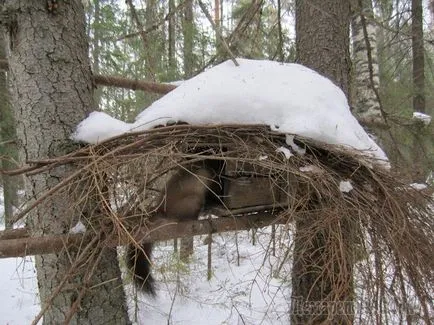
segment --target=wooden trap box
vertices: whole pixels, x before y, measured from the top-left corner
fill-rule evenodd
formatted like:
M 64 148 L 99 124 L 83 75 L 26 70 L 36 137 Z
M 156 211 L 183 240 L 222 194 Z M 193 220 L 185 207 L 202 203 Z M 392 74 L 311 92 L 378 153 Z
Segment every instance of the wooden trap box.
M 286 183 L 276 181 L 276 177 L 267 170 L 261 169 L 244 162 L 226 162 L 224 173 L 223 186 L 224 191 L 223 200 L 227 208 L 234 209 L 258 206 L 279 206 L 288 204 L 288 192 L 284 189 L 288 188 Z

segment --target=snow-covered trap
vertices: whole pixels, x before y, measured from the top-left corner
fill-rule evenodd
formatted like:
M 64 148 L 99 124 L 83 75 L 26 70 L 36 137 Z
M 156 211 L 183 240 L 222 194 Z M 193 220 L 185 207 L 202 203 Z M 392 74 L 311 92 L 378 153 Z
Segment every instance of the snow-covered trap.
M 129 129 L 115 121 L 112 126 L 120 135 L 104 140 L 108 135 L 94 137 L 97 123 L 91 128 L 89 120 L 79 127 L 74 138 L 98 143 L 85 146 L 77 151 L 53 160 L 35 162 L 41 172 L 60 165 L 73 163 L 77 170 L 57 187 L 57 191 L 66 191 L 75 202 L 72 215 L 81 215 L 81 222 L 86 225 L 86 232 L 92 241 L 89 251 L 104 246 L 167 238 L 281 224 L 280 230 L 286 232 L 295 229 L 289 251 L 280 253 L 290 257 L 287 262 L 293 266 L 292 292 L 304 292 L 313 305 L 294 297 L 286 313 L 299 313 L 299 324 L 314 312 L 320 317 L 329 316 L 322 324 L 335 323 L 345 324 L 351 322 L 342 315 L 342 300 L 353 296 L 352 310 L 345 310 L 356 323 L 363 324 L 409 322 L 433 322 L 434 221 L 432 207 L 434 202 L 431 196 L 401 182 L 384 161 L 360 148 L 356 149 L 337 144 L 328 138 L 328 143 L 304 135 L 313 133 L 290 134 L 283 123 L 264 121 L 261 125 L 241 124 L 183 124 L 166 125 L 169 120 L 182 121 L 182 117 L 163 112 L 166 119 L 163 126 L 156 126 L 152 107 L 141 114 L 149 115 L 147 120 L 139 120 Z M 206 207 L 204 215 L 214 214 L 219 217 L 200 221 L 185 227 L 178 227 L 171 222 L 156 225 L 146 222 L 155 209 L 152 199 L 160 192 L 165 180 L 175 170 L 204 162 L 212 162 L 218 171 L 219 186 Z M 52 190 L 38 205 L 57 196 Z M 147 124 L 143 131 L 123 133 L 137 129 L 138 124 Z M 313 286 L 302 288 L 301 277 Z M 334 90 L 330 93 L 335 98 L 343 95 Z M 183 104 L 180 100 L 175 100 L 180 112 Z M 185 122 L 195 123 L 185 114 Z M 324 103 L 324 98 L 318 99 L 317 106 Z

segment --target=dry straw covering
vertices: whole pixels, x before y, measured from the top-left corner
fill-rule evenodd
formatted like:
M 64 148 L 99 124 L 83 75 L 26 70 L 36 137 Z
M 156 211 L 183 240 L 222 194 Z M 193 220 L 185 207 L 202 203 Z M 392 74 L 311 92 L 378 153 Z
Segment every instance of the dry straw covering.
M 168 176 L 175 170 L 208 161 L 224 167 L 218 171 L 220 180 L 241 177 L 255 177 L 267 180 L 275 199 L 270 206 L 264 203 L 252 208 L 229 208 L 223 192 L 216 201 L 218 207 L 213 210 L 224 221 L 232 222 L 239 216 L 258 219 L 263 215 L 268 224 L 279 223 L 295 229 L 291 249 L 293 268 L 292 287 L 298 294 L 307 288 L 299 279 L 307 279 L 312 285 L 303 296 L 326 302 L 338 302 L 350 297 L 355 308 L 354 322 L 366 324 L 395 323 L 394 321 L 428 323 L 433 321 L 434 220 L 433 215 L 433 200 L 429 193 L 419 191 L 401 182 L 399 176 L 359 152 L 295 136 L 295 143 L 303 150 L 293 150 L 287 145 L 285 136 L 262 126 L 223 125 L 210 127 L 205 126 L 175 125 L 115 137 L 96 145 L 87 145 L 63 157 L 33 162 L 18 172 L 34 175 L 69 164 L 76 166 L 69 177 L 28 205 L 17 218 L 56 198 L 58 191 L 68 191 L 75 204 L 71 207 L 71 226 L 80 217 L 92 239 L 92 248 L 83 244 L 77 258 L 86 258 L 95 247 L 137 241 L 150 236 L 147 229 L 160 230 L 166 226 L 146 223 L 147 218 L 155 209 L 154 201 Z M 289 157 L 282 154 L 282 147 L 289 149 L 293 155 Z M 174 227 L 172 237 L 183 236 Z M 223 227 L 212 228 L 213 232 L 231 229 Z M 189 234 L 201 232 L 194 226 Z M 152 240 L 160 238 L 157 234 Z

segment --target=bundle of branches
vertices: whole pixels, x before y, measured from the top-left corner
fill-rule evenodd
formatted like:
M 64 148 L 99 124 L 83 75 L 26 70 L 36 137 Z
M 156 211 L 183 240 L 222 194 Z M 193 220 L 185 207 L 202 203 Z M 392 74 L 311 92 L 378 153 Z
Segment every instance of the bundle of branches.
M 204 233 L 244 229 L 276 223 L 294 225 L 296 230 L 293 248 L 293 291 L 312 301 L 339 302 L 350 297 L 358 309 L 361 323 L 387 322 L 391 317 L 413 319 L 418 316 L 427 323 L 431 323 L 434 261 L 434 225 L 432 197 L 400 182 L 397 176 L 360 152 L 295 136 L 294 145 L 283 135 L 262 126 L 205 126 L 175 125 L 119 136 L 95 145 L 89 145 L 62 157 L 34 162 L 16 172 L 31 174 L 43 173 L 66 164 L 75 164 L 75 171 L 57 185 L 41 195 L 16 217 L 20 218 L 39 206 L 56 199 L 56 193 L 67 191 L 74 203 L 71 207 L 71 225 L 75 224 L 79 215 L 87 230 L 84 235 L 68 235 L 69 242 L 82 243 L 85 238 L 99 241 L 102 246 L 123 244 L 145 240 L 151 241 Z M 156 207 L 152 203 L 168 174 L 176 170 L 205 160 L 237 165 L 235 170 L 239 176 L 264 177 L 270 181 L 270 187 L 279 190 L 280 199 L 271 206 L 262 206 L 257 209 L 219 209 L 220 218 L 204 221 L 188 222 L 184 227 L 171 222 L 155 225 L 146 222 Z M 68 242 L 61 239 L 61 249 Z M 32 253 L 49 251 L 41 248 Z M 226 199 L 220 197 L 223 208 Z

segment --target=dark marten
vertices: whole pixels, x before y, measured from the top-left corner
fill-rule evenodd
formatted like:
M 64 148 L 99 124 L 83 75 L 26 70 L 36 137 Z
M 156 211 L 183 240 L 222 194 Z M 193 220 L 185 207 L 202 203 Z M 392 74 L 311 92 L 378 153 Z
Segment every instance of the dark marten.
M 185 168 L 181 167 L 168 181 L 165 186 L 160 197 L 157 210 L 150 220 L 161 218 L 174 219 L 178 221 L 197 220 L 200 212 L 204 204 L 207 193 L 215 181 L 213 180 L 215 172 L 209 168 L 201 167 L 193 167 Z M 139 249 L 132 244 L 128 247 L 127 254 L 127 267 L 132 270 L 134 282 L 139 289 L 148 294 L 155 296 L 155 281 L 151 274 L 151 263 L 150 259 L 152 251 L 153 243 L 143 243 Z

